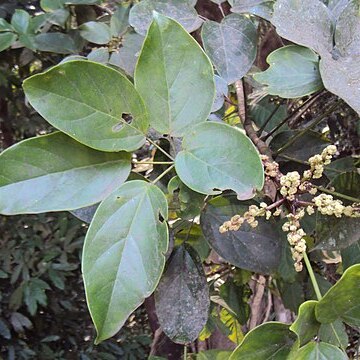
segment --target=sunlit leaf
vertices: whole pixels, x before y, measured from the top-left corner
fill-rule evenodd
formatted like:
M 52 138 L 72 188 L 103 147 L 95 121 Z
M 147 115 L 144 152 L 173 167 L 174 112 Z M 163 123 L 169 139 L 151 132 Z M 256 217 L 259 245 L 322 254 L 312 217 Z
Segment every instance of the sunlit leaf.
M 247 333 L 241 344 L 236 348 L 228 360 L 266 360 L 270 359 L 275 360 L 282 360 L 286 359 L 290 352 L 292 347 L 296 340 L 296 335 L 289 330 L 289 326 L 285 324 L 276 322 L 268 322 L 257 327 Z
M 193 128 L 184 136 L 182 146 L 183 150 L 177 154 L 175 161 L 176 171 L 181 180 L 189 187 L 195 191 L 200 193 L 212 195 L 221 193 L 224 190 L 230 189 L 236 192 L 239 199 L 248 199 L 253 197 L 256 190 L 262 190 L 264 180 L 263 169 L 258 152 L 250 140 L 238 129 L 222 123 L 206 122 Z
M 263 18 L 269 21 L 272 16 L 273 8 L 275 1 L 271 0 L 233 0 L 233 5 L 230 10 L 235 13 L 249 13 Z
M 123 325 L 130 314 L 153 292 L 159 281 L 165 264 L 165 255 L 168 245 L 168 232 L 166 223 L 163 221 L 167 219 L 167 204 L 165 196 L 156 186 L 141 180 L 127 182 L 103 201 L 96 212 L 87 234 L 84 245 L 82 266 L 88 306 L 97 331 L 97 337 L 96 342 L 98 343 L 114 335 Z
M 150 123 L 158 132 L 179 137 L 188 132 L 189 127 L 205 121 L 210 113 L 215 95 L 214 77 L 211 63 L 196 41 L 175 21 L 156 13 L 142 48 L 135 72 L 135 86 L 144 100 L 149 112 Z
M 101 22 L 91 21 L 83 24 L 79 27 L 81 36 L 88 41 L 97 44 L 107 44 L 111 39 L 111 32 L 110 27 L 106 24 Z
M 323 342 L 318 342 L 312 341 L 307 344 L 301 348 L 295 353 L 290 356 L 289 360 L 329 360 L 327 359 L 336 360 L 347 360 L 348 358 L 340 349 L 330 344 Z
M 27 97 L 34 108 L 51 124 L 84 144 L 96 149 L 106 151 L 118 151 L 123 150 L 132 151 L 142 146 L 145 141 L 144 133 L 148 127 L 146 109 L 141 99 L 131 83 L 117 71 L 97 63 L 86 61 L 70 61 L 54 67 L 46 72 L 31 77 L 24 82 L 24 89 Z
M 338 319 L 340 319 L 351 326 L 360 327 L 360 304 L 359 306 L 360 289 L 357 285 L 360 281 L 360 264 L 356 265 L 352 266 L 345 271 L 341 278 L 324 296 L 317 305 L 315 311 L 317 320 L 322 323 L 331 323 Z
M 254 74 L 254 79 L 263 84 L 267 85 L 266 90 L 270 95 L 277 95 L 284 98 L 297 98 L 309 95 L 323 88 L 319 70 L 319 57 L 310 49 L 294 45 L 290 45 L 273 51 L 267 58 L 270 67 L 263 72 Z
M 101 201 L 107 196 L 126 179 L 130 171 L 130 155 L 125 153 L 110 154 L 94 150 L 80 144 L 62 133 L 57 133 L 25 140 L 9 148 L 0 155 L 0 213 L 5 214 L 34 213 L 75 209 Z

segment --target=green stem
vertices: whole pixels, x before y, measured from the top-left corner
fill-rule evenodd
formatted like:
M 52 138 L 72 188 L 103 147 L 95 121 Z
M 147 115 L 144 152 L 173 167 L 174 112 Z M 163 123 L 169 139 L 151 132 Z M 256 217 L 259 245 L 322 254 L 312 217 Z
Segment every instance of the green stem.
M 175 163 L 173 162 L 165 162 L 159 161 L 161 162 L 153 161 L 142 161 L 132 160 L 132 163 L 135 164 L 139 165 L 142 164 L 160 165 L 171 165 Z
M 303 253 L 303 254 L 306 267 L 310 277 L 314 290 L 318 300 L 319 302 L 322 298 L 322 297 L 318 284 L 316 280 L 315 275 L 313 270 L 309 259 L 306 252 Z
M 173 169 L 175 165 L 173 164 L 162 173 L 154 180 L 150 183 L 155 184 L 168 173 Z
M 187 345 L 184 345 L 184 350 L 183 359 L 186 360 L 187 360 Z
M 274 156 L 276 156 L 285 150 L 289 147 L 297 140 L 304 135 L 310 130 L 312 129 L 325 119 L 338 105 L 338 101 L 336 101 L 329 109 L 316 119 L 308 126 L 301 131 L 290 139 L 290 140 L 279 149 L 275 152 Z
M 160 151 L 170 159 L 173 161 L 174 161 L 174 158 L 163 149 L 157 144 L 149 138 L 147 138 L 148 141 Z
M 356 203 L 360 203 L 360 199 L 356 198 L 334 191 L 329 190 L 320 186 L 312 185 L 314 187 L 320 191 L 330 195 L 336 196 L 336 197 Z
M 281 105 L 282 104 L 278 104 L 265 121 L 263 125 L 262 125 L 258 131 L 258 134 L 260 137 L 265 128 L 274 116 L 275 114 L 279 109 Z

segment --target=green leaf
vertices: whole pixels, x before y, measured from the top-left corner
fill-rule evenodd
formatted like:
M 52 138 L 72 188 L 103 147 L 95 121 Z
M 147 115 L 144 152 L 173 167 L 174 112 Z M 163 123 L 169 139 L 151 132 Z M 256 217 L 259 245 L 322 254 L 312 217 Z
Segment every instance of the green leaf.
M 79 27 L 80 33 L 81 36 L 88 41 L 92 43 L 99 44 L 107 44 L 111 39 L 111 32 L 110 27 L 106 24 L 101 22 L 91 21 L 83 24 Z
M 30 21 L 30 15 L 25 11 L 26 10 L 16 9 L 11 19 L 11 24 L 16 31 L 23 34 L 27 33 Z
M 14 29 L 5 19 L 1 18 L 0 19 L 0 32 L 6 32 L 10 31 L 8 32 L 14 31 Z
M 5 322 L 0 318 L 0 336 L 1 336 L 6 339 L 11 339 L 11 334 L 10 330 Z
M 300 45 L 310 48 L 322 55 L 331 51 L 333 46 L 333 39 L 332 18 L 330 10 L 319 0 L 277 0 L 274 6 L 274 11 L 272 21 L 276 28 L 277 33 L 282 37 Z
M 221 350 L 206 350 L 208 351 L 203 351 L 199 352 L 196 356 L 196 360 L 228 360 L 231 354 L 231 351 Z
M 347 334 L 345 326 L 341 320 L 337 320 L 332 323 L 328 324 L 321 324 L 318 335 L 321 341 L 332 344 L 333 345 L 345 349 L 348 347 L 349 340 Z
M 126 179 L 130 171 L 130 155 L 125 153 L 111 154 L 96 151 L 82 145 L 61 133 L 57 132 L 52 134 L 25 140 L 9 148 L 0 155 L 0 213 L 5 214 L 34 213 L 75 209 L 101 201 L 107 196 Z
M 329 140 L 322 136 L 321 134 L 314 131 L 308 131 L 305 136 L 299 138 L 283 151 L 278 155 L 282 156 L 296 159 L 306 161 L 313 155 L 321 153 L 324 148 L 330 144 Z M 292 137 L 296 136 L 301 130 L 284 131 L 279 133 L 271 140 L 270 147 L 274 152 L 278 150 L 290 141 Z
M 145 133 L 148 126 L 146 109 L 140 97 L 130 82 L 117 71 L 97 63 L 86 61 L 70 61 L 54 67 L 44 73 L 30 77 L 24 83 L 24 89 L 27 97 L 32 106 L 51 124 L 75 139 L 95 149 L 106 151 L 135 150 L 143 145 L 145 141 Z M 130 124 L 122 116 L 130 114 L 133 118 Z
M 18 312 L 14 312 L 11 314 L 10 321 L 10 322 L 15 332 L 22 333 L 26 330 L 24 329 L 31 329 L 33 325 L 31 321 L 27 317 L 22 314 Z
M 211 63 L 196 41 L 190 36 L 180 24 L 156 12 L 141 51 L 135 71 L 135 86 L 144 100 L 149 112 L 150 123 L 157 131 L 179 137 L 183 136 L 192 126 L 205 121 L 210 113 L 215 95 L 214 75 Z
M 142 45 L 144 41 L 144 37 L 134 32 L 132 32 L 125 35 L 122 40 L 122 46 L 117 52 L 113 52 L 110 58 L 109 62 L 110 64 L 118 67 L 126 72 L 129 76 L 133 77 L 134 75 L 135 68 L 141 49 Z
M 189 245 L 183 245 L 175 249 L 168 261 L 165 271 L 155 293 L 155 298 L 156 312 L 161 327 L 165 333 L 172 341 L 182 344 L 190 343 L 196 340 L 200 332 L 207 322 L 210 302 L 208 285 L 201 261 L 197 253 Z
M 347 156 L 349 157 L 340 158 L 333 161 L 328 165 L 325 167 L 324 172 L 327 178 L 331 181 L 335 178 L 340 174 L 344 172 L 351 172 L 355 170 L 354 162 L 354 158 L 351 157 L 351 156 Z
M 315 249 L 319 249 L 332 251 L 344 249 L 360 240 L 360 218 L 352 218 L 344 216 L 340 218 L 333 216 L 322 215 L 317 212 L 316 223 L 316 245 Z
M 167 219 L 167 204 L 165 196 L 156 186 L 141 180 L 126 182 L 101 203 L 90 226 L 85 240 L 83 253 L 82 268 L 88 306 L 98 334 L 96 341 L 98 343 L 114 335 L 123 325 L 128 317 L 155 289 L 159 281 L 165 265 L 165 255 L 168 245 L 168 233 L 167 226 L 163 219 Z
M 220 296 L 222 300 L 226 303 L 226 309 L 235 316 L 240 324 L 245 324 L 249 317 L 250 311 L 250 307 L 247 302 L 248 302 L 248 297 L 245 291 L 245 286 L 239 286 L 234 283 L 233 279 L 229 278 L 224 284 L 220 286 Z
M 295 353 L 290 356 L 289 360 L 330 360 L 328 359 L 335 360 L 347 360 L 348 358 L 341 350 L 334 346 L 323 342 L 317 343 L 319 342 L 310 342 L 301 348 Z
M 340 51 L 340 55 L 345 56 L 353 55 L 360 56 L 360 6 L 358 0 L 350 0 L 347 5 L 341 13 L 336 23 L 335 38 L 336 48 Z
M 310 49 L 294 45 L 290 45 L 278 49 L 274 51 L 267 57 L 267 61 L 270 67 L 263 72 L 254 74 L 254 79 L 263 84 L 267 85 L 266 90 L 270 95 L 277 95 L 284 98 L 297 98 L 309 95 L 323 88 L 319 70 L 319 57 Z
M 336 60 L 329 54 L 325 54 L 321 56 L 320 65 L 320 72 L 325 88 L 336 95 L 340 97 L 360 115 L 360 77 L 356 75 L 360 72 L 359 56 L 355 55 L 344 57 L 340 57 Z
M 185 184 L 193 190 L 200 193 L 211 195 L 219 194 L 224 190 L 231 189 L 237 193 L 238 198 L 242 200 L 252 198 L 257 190 L 262 190 L 264 179 L 263 167 L 258 153 L 252 142 L 238 129 L 222 123 L 206 122 L 195 127 L 184 136 L 182 144 L 183 150 L 177 154 L 175 161 L 175 165 L 178 176 Z
M 231 313 L 224 308 L 222 308 L 219 314 L 219 319 L 226 327 L 229 331 L 229 334 L 227 335 L 228 339 L 232 341 L 233 343 L 238 344 L 243 340 L 244 336 L 244 335 L 241 329 L 241 325 L 236 316 Z
M 61 0 L 67 5 L 91 5 L 98 4 L 103 0 Z
M 268 322 L 257 327 L 247 333 L 241 344 L 236 348 L 228 360 L 266 360 L 270 359 L 275 360 L 284 360 L 290 352 L 292 347 L 296 340 L 296 335 L 289 330 L 289 326 L 285 324 L 276 322 Z
M 327 5 L 331 12 L 334 18 L 334 20 L 337 20 L 341 13 L 348 4 L 349 2 L 349 0 L 328 0 Z
M 33 278 L 25 284 L 24 291 L 24 300 L 28 310 L 33 317 L 36 313 L 39 305 L 47 306 L 47 298 L 45 290 L 51 290 L 48 284 L 42 280 L 38 278 Z
M 356 198 L 360 198 L 360 176 L 356 171 L 352 171 L 350 172 L 346 172 L 339 174 L 331 181 L 329 185 L 335 188 L 337 192 L 346 195 Z M 347 201 L 342 200 L 345 202 Z M 352 202 L 347 202 L 350 203 Z
M 123 5 L 119 5 L 115 12 L 113 14 L 110 21 L 111 35 L 114 36 L 118 36 L 122 34 L 128 27 L 129 26 L 128 21 L 130 9 L 130 6 Z
M 87 56 L 88 60 L 104 64 L 107 64 L 109 60 L 109 52 L 107 47 L 100 47 L 102 48 L 97 48 L 92 50 Z
M 41 51 L 50 52 L 61 54 L 66 54 L 77 53 L 78 49 L 77 45 L 72 37 L 67 34 L 65 34 L 58 32 L 51 33 L 44 33 L 36 35 L 34 39 L 35 43 L 34 44 L 37 50 Z
M 233 0 L 234 4 L 231 8 L 231 12 L 240 14 L 245 13 L 249 13 L 263 18 L 269 21 L 271 20 L 273 10 L 274 2 L 273 0 Z
M 17 35 L 13 33 L 9 32 L 2 32 L 4 33 L 0 33 L 0 52 L 7 49 L 8 48 L 16 41 L 17 37 Z
M 227 83 L 224 79 L 217 75 L 214 76 L 214 77 L 216 92 L 214 102 L 212 107 L 211 112 L 215 112 L 219 110 L 223 105 L 225 100 L 224 96 L 228 96 L 228 87 Z
M 234 195 L 231 197 L 218 197 L 210 201 L 201 216 L 200 223 L 205 237 L 212 247 L 223 259 L 240 268 L 267 274 L 276 270 L 280 262 L 281 250 L 281 243 L 279 235 L 275 225 L 272 221 L 267 221 L 262 218 L 258 218 L 259 224 L 255 229 L 251 228 L 248 224 L 243 224 L 239 231 L 234 232 L 232 231 L 221 234 L 218 229 L 222 224 L 236 214 L 243 214 L 248 208 L 249 203 L 246 204 L 238 202 Z
M 189 244 L 197 252 L 203 262 L 207 257 L 208 257 L 211 249 L 205 239 L 200 226 L 194 222 L 186 221 L 182 221 L 181 220 L 182 224 L 175 223 L 173 231 L 174 233 L 174 243 L 176 247 L 184 243 Z
M 55 10 L 62 9 L 64 6 L 64 0 L 40 0 L 40 4 L 41 8 L 45 11 L 50 11 L 50 12 Z
M 187 0 L 143 0 L 132 7 L 130 11 L 129 22 L 131 26 L 135 28 L 135 31 L 141 35 L 145 35 L 151 23 L 153 16 L 153 11 L 157 12 L 173 19 L 180 23 L 188 32 L 192 32 L 201 26 L 202 21 L 198 16 L 194 6 L 193 1 Z
M 319 322 L 324 323 L 331 323 L 338 319 L 340 319 L 351 326 L 360 327 L 360 304 L 359 306 L 360 289 L 357 285 L 360 281 L 360 264 L 352 266 L 345 271 L 341 278 L 324 296 L 319 302 L 316 307 L 316 317 Z
M 342 264 L 344 270 L 345 270 L 351 266 L 360 263 L 360 239 L 356 242 L 349 246 L 344 249 L 341 250 Z
M 226 80 L 229 85 L 242 78 L 250 69 L 256 57 L 257 37 L 257 29 L 251 20 L 245 16 L 236 14 L 232 14 L 225 17 L 221 23 L 213 21 L 207 21 L 203 26 L 201 34 L 205 50 L 216 68 L 220 76 Z
M 316 320 L 315 313 L 315 309 L 317 301 L 310 300 L 305 302 L 300 305 L 299 310 L 298 316 L 294 323 L 290 326 L 290 330 L 291 330 L 298 335 L 300 342 L 300 346 L 304 345 L 311 340 L 316 336 L 318 332 L 320 327 L 320 323 Z

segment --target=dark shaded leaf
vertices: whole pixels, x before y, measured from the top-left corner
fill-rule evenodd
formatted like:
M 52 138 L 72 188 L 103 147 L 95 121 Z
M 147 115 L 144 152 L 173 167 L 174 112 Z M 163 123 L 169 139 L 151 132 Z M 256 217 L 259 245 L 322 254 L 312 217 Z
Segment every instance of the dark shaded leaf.
M 249 207 L 240 202 L 234 197 L 218 197 L 210 201 L 201 216 L 200 222 L 206 239 L 214 250 L 224 259 L 234 265 L 241 268 L 260 273 L 271 273 L 276 270 L 280 262 L 281 250 L 281 244 L 280 237 L 273 222 L 259 218 L 259 225 L 254 229 L 246 224 L 242 225 L 239 231 L 220 234 L 219 227 L 226 221 L 236 214 L 243 214 Z
M 192 342 L 196 339 L 207 321 L 210 303 L 209 292 L 205 275 L 200 258 L 191 247 L 186 245 L 176 248 L 167 263 L 166 269 L 162 277 L 155 294 L 156 307 L 156 311 L 160 324 L 166 335 L 175 342 L 183 344 Z

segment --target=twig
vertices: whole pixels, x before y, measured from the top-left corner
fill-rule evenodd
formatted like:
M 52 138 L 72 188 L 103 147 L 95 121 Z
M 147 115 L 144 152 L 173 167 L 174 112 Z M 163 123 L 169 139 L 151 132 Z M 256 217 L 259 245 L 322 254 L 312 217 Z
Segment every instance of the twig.
M 264 142 L 258 137 L 250 119 L 247 117 L 246 108 L 246 95 L 244 89 L 243 80 L 239 80 L 235 82 L 235 86 L 238 103 L 238 113 L 243 125 L 245 131 L 247 135 L 251 140 L 257 148 L 260 153 L 267 156 L 271 157 L 273 155 L 265 142 Z
M 253 329 L 258 324 L 260 317 L 260 309 L 264 293 L 266 280 L 264 276 L 259 274 L 258 278 L 256 288 L 251 307 L 251 316 L 249 326 L 249 330 Z
M 272 295 L 270 290 L 268 288 L 268 293 L 267 306 L 264 318 L 262 322 L 264 323 L 264 322 L 268 321 L 270 314 L 272 306 Z
M 313 270 L 309 259 L 306 252 L 303 253 L 305 263 L 315 292 L 316 296 L 319 302 L 322 299 L 322 295 L 320 291 L 319 286 L 315 277 L 315 275 Z
M 320 191 L 325 193 L 331 195 L 341 198 L 345 200 L 352 201 L 350 202 L 360 203 L 360 199 L 353 197 L 327 189 L 320 186 L 312 185 L 314 187 Z
M 262 133 L 265 128 L 268 124 L 279 109 L 281 105 L 282 104 L 278 104 L 268 117 L 258 131 L 258 134 L 260 137 Z
M 263 137 L 262 138 L 263 141 L 265 141 L 277 131 L 286 123 L 289 121 L 293 120 L 294 122 L 303 115 L 303 113 L 307 111 L 316 101 L 323 93 L 324 92 L 321 92 L 306 101 L 297 109 L 290 115 L 282 121 L 273 129 Z
M 155 143 L 157 142 L 155 142 L 149 138 L 147 138 L 148 141 L 160 151 L 169 158 L 173 161 L 174 161 L 174 158 L 158 145 Z
M 278 149 L 274 155 L 276 156 L 285 150 L 289 147 L 297 140 L 304 135 L 310 130 L 312 129 L 325 119 L 337 106 L 338 105 L 338 101 L 336 101 L 329 109 L 313 121 L 312 123 L 290 139 L 288 142 L 279 149 Z
M 168 173 L 173 169 L 175 165 L 173 164 L 162 173 L 154 180 L 151 183 L 154 185 L 155 184 Z

